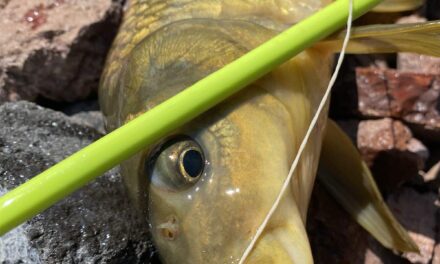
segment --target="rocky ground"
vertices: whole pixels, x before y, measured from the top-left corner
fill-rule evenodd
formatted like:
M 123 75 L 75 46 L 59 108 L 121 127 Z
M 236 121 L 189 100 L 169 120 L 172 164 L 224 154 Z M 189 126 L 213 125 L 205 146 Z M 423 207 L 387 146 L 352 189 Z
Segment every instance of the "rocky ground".
M 131 207 L 117 169 L 114 169 L 31 220 L 10 232 L 0 239 L 0 263 L 143 263 L 152 256 L 152 245 L 148 239 L 146 222 L 136 216 L 135 210 Z M 88 145 L 104 134 L 87 124 L 87 120 L 94 120 L 93 114 L 79 123 L 76 117 L 69 117 L 59 112 L 43 108 L 33 103 L 22 101 L 13 103 L 6 103 L 0 106 L 0 122 L 2 126 L 0 130 L 0 195 L 6 192 L 83 147 Z
M 383 248 L 374 240 L 339 207 L 318 183 L 314 191 L 307 226 L 316 263 L 440 263 L 440 204 L 439 200 L 440 176 L 440 59 L 404 53 L 393 56 L 348 56 L 333 93 L 331 115 L 349 134 L 372 170 L 389 206 L 420 247 L 420 254 L 406 254 L 401 256 Z M 124 0 L 25 0 L 0 0 L 0 195 L 4 193 L 95 140 L 104 134 L 102 119 L 96 99 L 96 91 L 105 56 L 120 22 Z M 114 169 L 79 191 L 21 226 L 0 239 L 0 263 L 159 263 L 146 231 L 145 223 L 130 206 L 117 169 Z M 438 0 L 428 0 L 415 17 L 408 13 L 385 17 L 386 21 L 400 19 L 400 23 L 427 19 L 440 19 L 440 5 Z M 368 16 L 363 21 L 371 21 L 379 16 Z
M 353 221 L 349 220 L 347 215 L 318 184 L 313 194 L 308 227 L 316 263 L 440 263 L 440 180 L 439 176 L 440 168 L 440 58 L 406 53 L 400 53 L 396 55 L 349 55 L 344 63 L 343 70 L 333 91 L 331 107 L 331 115 L 350 136 L 371 169 L 378 184 L 390 208 L 398 219 L 408 230 L 420 249 L 420 254 L 413 253 L 400 255 L 385 249 Z M 407 14 L 402 18 L 397 18 L 396 23 L 420 22 L 428 19 L 440 19 L 440 7 L 438 1 L 428 1 L 423 9 L 414 14 Z

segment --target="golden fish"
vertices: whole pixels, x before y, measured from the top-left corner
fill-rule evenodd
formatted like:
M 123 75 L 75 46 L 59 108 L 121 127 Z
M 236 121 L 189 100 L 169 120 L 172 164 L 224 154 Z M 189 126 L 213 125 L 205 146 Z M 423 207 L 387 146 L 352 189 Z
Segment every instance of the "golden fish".
M 223 103 L 194 120 L 171 135 L 122 164 L 122 173 L 134 201 L 149 220 L 152 236 L 164 263 L 237 263 L 274 202 L 287 175 L 292 162 L 329 81 L 332 56 L 341 46 L 340 36 L 336 35 L 305 51 Z M 100 88 L 100 101 L 109 130 L 115 129 L 249 51 L 278 33 L 328 4 L 331 0 L 217 0 L 173 0 L 132 0 L 125 15 L 125 18 L 107 61 Z M 306 214 L 322 147 L 321 165 L 324 184 L 349 212 L 386 247 L 402 251 L 413 251 L 417 248 L 386 207 L 368 170 L 347 138 L 334 123 L 327 122 L 327 109 L 321 116 L 297 167 L 289 189 L 245 263 L 313 263 L 305 227 Z M 364 27 L 355 29 L 348 50 L 355 53 L 409 51 L 439 55 L 439 22 L 420 25 L 411 25 Z

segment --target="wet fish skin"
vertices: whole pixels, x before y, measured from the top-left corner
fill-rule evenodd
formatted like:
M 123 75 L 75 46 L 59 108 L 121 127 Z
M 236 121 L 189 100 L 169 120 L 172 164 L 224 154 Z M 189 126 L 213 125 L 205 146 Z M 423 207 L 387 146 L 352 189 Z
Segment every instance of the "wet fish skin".
M 329 80 L 331 59 L 340 42 L 337 35 L 332 39 L 305 51 L 222 104 L 199 117 L 160 142 L 122 164 L 122 173 L 134 201 L 150 222 L 153 238 L 165 263 L 236 263 L 274 201 Z M 108 59 L 100 87 L 100 102 L 110 130 L 120 126 L 249 51 L 289 26 L 326 5 L 329 1 L 148 1 L 134 0 L 127 11 L 126 17 Z M 327 109 L 324 110 L 294 176 L 289 190 L 249 258 L 248 263 L 313 263 L 304 225 L 327 119 Z M 181 176 L 181 149 L 190 145 L 201 153 L 206 161 L 202 175 L 196 181 L 181 185 L 182 179 L 172 178 Z M 365 44 L 370 42 L 369 34 L 375 33 L 373 28 L 367 35 L 360 34 L 351 49 L 365 51 Z M 390 218 L 385 228 L 401 227 L 391 215 L 379 215 L 373 219 Z M 346 199 L 366 199 L 345 191 Z M 185 140 L 176 141 L 176 135 L 186 135 Z M 379 193 L 376 202 L 384 206 Z M 386 45 L 388 53 L 393 45 Z M 381 35 L 380 42 L 388 38 Z

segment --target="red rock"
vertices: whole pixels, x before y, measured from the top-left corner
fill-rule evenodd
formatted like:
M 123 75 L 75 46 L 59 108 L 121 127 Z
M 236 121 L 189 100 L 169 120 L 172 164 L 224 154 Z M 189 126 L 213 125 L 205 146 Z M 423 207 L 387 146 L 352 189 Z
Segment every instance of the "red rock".
M 403 72 L 412 72 L 421 73 L 436 74 L 440 74 L 440 58 L 425 55 L 410 53 L 398 53 L 397 62 L 397 69 Z
M 422 113 L 427 111 L 426 107 L 422 107 L 428 103 L 423 100 L 423 95 L 430 91 L 431 85 L 435 80 L 434 75 L 407 73 L 390 70 L 385 71 L 387 83 L 387 95 L 390 101 L 390 111 L 392 116 L 399 117 L 403 117 L 414 112 Z M 432 102 L 432 99 L 428 100 Z
M 440 75 L 417 73 L 402 72 L 394 70 L 371 68 L 357 68 L 356 75 L 358 91 L 358 109 L 361 115 L 368 117 L 393 117 L 401 119 L 409 123 L 414 130 L 422 137 L 429 140 L 440 141 L 440 115 L 438 107 L 440 104 Z
M 17 100 L 21 99 L 34 100 L 39 96 L 57 101 L 72 101 L 84 98 L 96 91 L 105 56 L 119 23 L 122 8 L 120 0 L 68 1 L 60 0 L 31 0 L 25 1 L 13 0 L 3 1 L 0 6 L 0 102 Z
M 359 110 L 363 115 L 368 116 L 390 116 L 390 112 L 389 101 L 387 94 L 387 85 L 383 69 L 371 68 L 356 68 L 356 79 L 358 90 L 358 104 Z
M 425 55 L 410 53 L 400 52 L 397 56 L 397 68 L 399 71 L 406 72 L 434 74 L 440 74 L 440 58 Z M 404 17 L 398 20 L 397 23 L 408 23 L 427 22 L 426 18 L 415 15 L 411 15 L 413 16 Z
M 408 53 L 399 53 L 397 59 L 397 70 L 392 70 L 372 68 L 361 68 L 356 70 L 359 101 L 358 109 L 361 114 L 365 116 L 384 117 L 393 117 L 400 118 L 411 124 L 417 133 L 427 140 L 440 141 L 440 115 L 438 107 L 440 104 L 440 58 L 423 55 Z M 412 15 L 398 20 L 398 23 L 406 23 L 425 22 L 427 19 L 416 15 Z

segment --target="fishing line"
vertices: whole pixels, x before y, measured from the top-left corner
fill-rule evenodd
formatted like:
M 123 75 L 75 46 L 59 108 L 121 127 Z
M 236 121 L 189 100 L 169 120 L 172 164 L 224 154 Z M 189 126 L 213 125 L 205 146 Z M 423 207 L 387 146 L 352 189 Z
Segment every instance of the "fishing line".
M 349 0 L 349 12 L 347 20 L 347 28 L 342 47 L 336 66 L 329 83 L 314 116 L 302 141 L 297 154 L 291 166 L 287 177 L 284 182 L 280 191 L 273 205 L 266 216 L 262 223 L 256 231 L 255 235 L 244 252 L 238 264 L 243 264 L 246 259 L 254 247 L 257 241 L 261 235 L 268 223 L 278 206 L 285 192 L 289 186 L 294 173 L 303 152 L 305 148 L 309 138 L 315 127 L 319 117 L 330 95 L 331 90 L 334 84 L 340 70 L 344 57 L 347 45 L 350 38 L 352 24 L 353 10 L 353 0 Z

